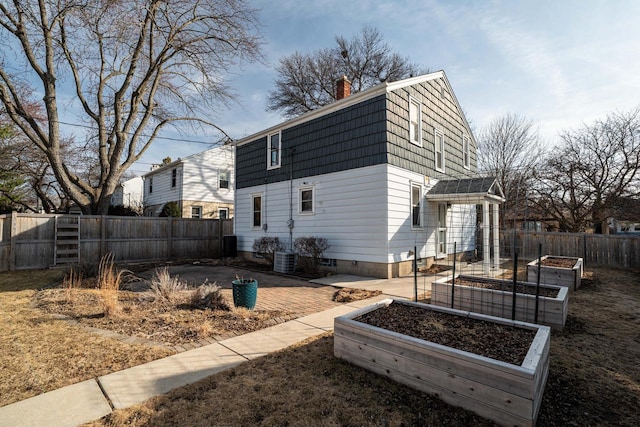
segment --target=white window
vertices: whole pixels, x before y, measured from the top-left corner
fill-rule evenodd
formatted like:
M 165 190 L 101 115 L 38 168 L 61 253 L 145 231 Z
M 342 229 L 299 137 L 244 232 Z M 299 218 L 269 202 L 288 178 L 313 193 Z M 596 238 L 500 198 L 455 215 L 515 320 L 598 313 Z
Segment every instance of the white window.
M 279 168 L 281 163 L 281 132 L 270 134 L 267 139 L 267 169 Z
M 410 142 L 420 146 L 422 145 L 421 132 L 422 127 L 421 124 L 421 105 L 415 98 L 409 97 L 409 126 Z
M 171 187 L 174 188 L 176 187 L 177 181 L 177 169 L 175 168 L 173 169 L 172 170 L 172 176 Z
M 422 210 L 422 185 L 415 183 L 411 183 L 411 220 L 412 228 L 421 228 L 422 226 L 421 214 Z
M 299 208 L 299 214 L 314 214 L 314 192 L 313 187 L 303 187 L 305 188 L 300 188 L 299 193 L 299 201 L 300 199 Z
M 229 215 L 229 209 L 227 208 L 220 208 L 218 211 L 218 218 L 221 219 L 228 219 Z
M 435 169 L 441 172 L 445 172 L 445 159 L 444 152 L 445 154 L 444 147 L 445 149 L 444 142 L 444 137 L 443 133 L 436 129 L 435 132 Z
M 252 228 L 262 228 L 262 197 L 261 193 L 256 195 L 252 195 Z
M 444 258 L 447 254 L 447 214 L 448 208 L 447 204 L 438 204 L 438 230 L 436 238 L 436 258 Z
M 149 193 L 153 193 L 153 177 L 150 177 L 149 180 Z
M 200 206 L 192 206 L 191 209 L 191 218 L 193 218 L 198 219 L 202 217 L 202 207 Z
M 227 171 L 219 171 L 219 188 L 222 189 L 228 189 L 229 187 L 229 172 Z
M 470 138 L 465 135 L 463 135 L 463 164 L 464 168 L 469 169 L 470 167 Z

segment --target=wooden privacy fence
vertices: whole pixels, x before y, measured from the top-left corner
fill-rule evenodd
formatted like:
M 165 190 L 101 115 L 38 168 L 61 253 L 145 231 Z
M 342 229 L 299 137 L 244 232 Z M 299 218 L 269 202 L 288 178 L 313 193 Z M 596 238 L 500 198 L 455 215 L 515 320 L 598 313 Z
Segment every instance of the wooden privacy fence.
M 512 248 L 516 248 L 519 258 L 530 259 L 535 259 L 538 255 L 539 244 L 542 243 L 542 255 L 548 255 L 578 257 L 582 257 L 586 265 L 620 267 L 618 268 L 640 267 L 640 236 L 620 235 L 603 235 L 583 233 L 537 232 L 515 230 L 500 230 L 500 246 L 505 256 L 513 256 Z
M 0 215 L 0 271 L 26 269 L 47 268 L 56 264 L 56 241 L 58 235 L 56 224 L 77 222 L 79 224 L 76 238 L 79 262 L 97 263 L 104 254 L 112 253 L 115 261 L 153 261 L 175 259 L 204 258 L 222 258 L 224 236 L 233 234 L 233 219 L 219 220 L 146 217 L 131 217 L 68 215 L 24 214 L 14 212 L 10 215 Z

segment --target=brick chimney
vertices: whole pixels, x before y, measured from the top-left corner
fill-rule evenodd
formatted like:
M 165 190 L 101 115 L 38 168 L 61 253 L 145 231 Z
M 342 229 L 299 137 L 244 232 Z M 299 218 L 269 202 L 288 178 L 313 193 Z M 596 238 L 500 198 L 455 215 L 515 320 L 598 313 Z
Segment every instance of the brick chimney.
M 339 100 L 349 96 L 351 93 L 351 83 L 344 74 L 336 83 L 336 99 Z

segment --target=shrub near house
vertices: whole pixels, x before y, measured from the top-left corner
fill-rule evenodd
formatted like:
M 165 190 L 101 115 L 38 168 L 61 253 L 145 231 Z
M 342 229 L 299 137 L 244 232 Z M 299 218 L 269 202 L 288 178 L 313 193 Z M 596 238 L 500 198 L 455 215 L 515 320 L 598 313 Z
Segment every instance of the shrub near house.
M 306 274 L 317 274 L 323 257 L 324 253 L 330 246 L 326 238 L 315 237 L 303 237 L 297 238 L 294 242 L 294 246 L 296 253 L 298 256 L 298 265 Z

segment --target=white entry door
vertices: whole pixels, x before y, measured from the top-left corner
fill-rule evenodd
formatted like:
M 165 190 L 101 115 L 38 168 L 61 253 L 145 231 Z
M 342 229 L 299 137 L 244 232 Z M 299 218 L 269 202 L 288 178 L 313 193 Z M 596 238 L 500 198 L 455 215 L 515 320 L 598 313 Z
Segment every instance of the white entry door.
M 446 257 L 447 253 L 447 230 L 446 226 L 447 222 L 447 204 L 438 204 L 438 223 L 436 241 L 436 258 L 442 258 Z

